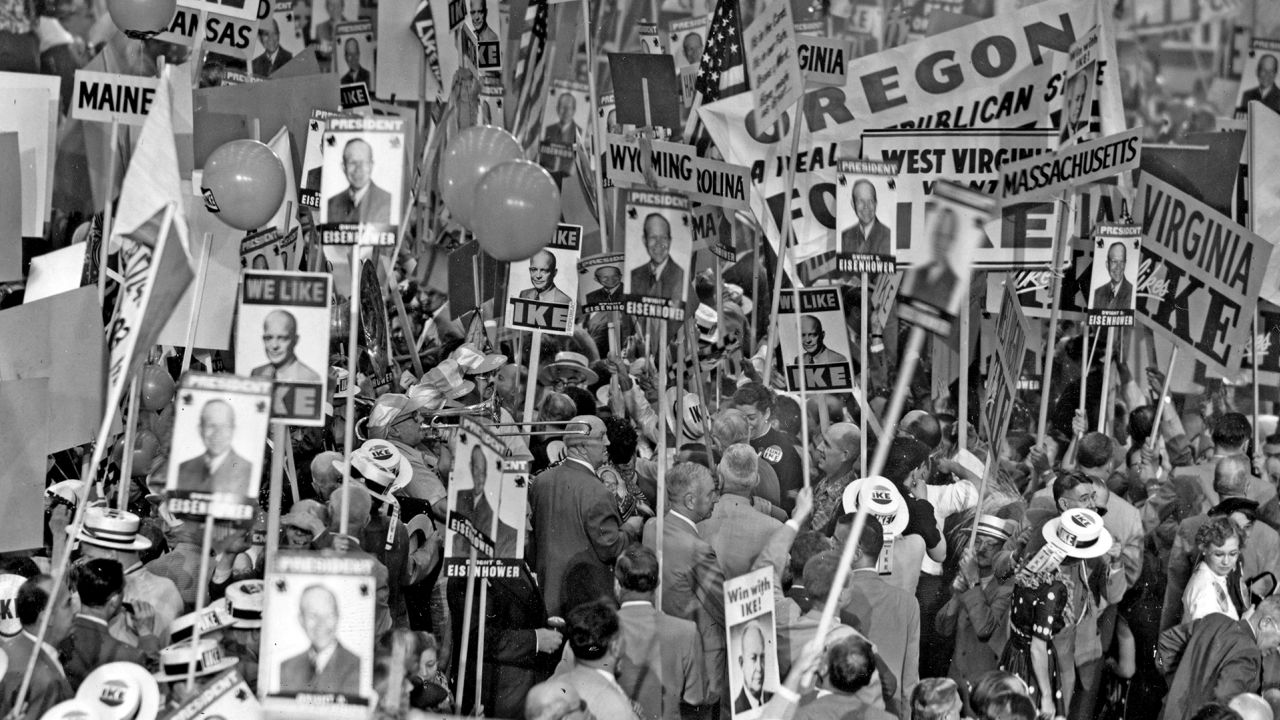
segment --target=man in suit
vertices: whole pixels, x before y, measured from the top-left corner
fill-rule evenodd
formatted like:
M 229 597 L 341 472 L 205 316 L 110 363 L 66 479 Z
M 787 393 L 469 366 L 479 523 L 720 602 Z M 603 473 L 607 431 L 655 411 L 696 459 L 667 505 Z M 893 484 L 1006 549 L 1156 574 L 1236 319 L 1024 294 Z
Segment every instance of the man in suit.
M 771 699 L 773 693 L 765 691 L 763 687 L 765 672 L 765 642 L 764 633 L 759 623 L 751 620 L 746 626 L 740 638 L 737 661 L 743 686 L 734 701 L 734 714 L 743 713 L 761 707 Z
M 852 203 L 858 222 L 841 233 L 840 252 L 847 253 L 880 255 L 891 255 L 891 235 L 887 227 L 876 218 L 877 194 L 874 185 L 866 179 L 860 179 L 855 182 L 851 196 Z
M 472 28 L 476 36 L 477 42 L 500 42 L 497 34 L 488 24 L 486 0 L 469 0 L 469 12 Z
M 659 579 L 659 568 L 653 550 L 633 544 L 626 549 L 615 565 L 616 594 L 620 604 L 618 612 L 622 649 L 616 672 L 618 682 L 627 696 L 634 699 L 646 717 L 679 720 L 682 706 L 691 709 L 703 705 L 706 699 L 706 684 L 702 641 L 694 622 L 664 614 L 654 607 L 654 598 Z
M 758 464 L 759 458 L 749 444 L 737 443 L 726 448 L 717 467 L 717 474 L 721 487 L 721 493 L 710 515 L 698 523 L 697 530 L 713 548 L 726 577 L 736 577 L 749 571 L 772 534 L 782 525 L 780 521 L 754 508 L 751 503 L 751 497 L 759 482 Z
M 840 620 L 860 631 L 873 643 L 897 681 L 899 706 L 902 706 L 903 695 L 918 682 L 920 618 L 919 605 L 914 594 L 886 582 L 878 575 L 877 562 L 883 547 L 883 529 L 876 517 L 868 516 L 855 554 L 848 593 L 849 600 L 841 609 Z
M 20 717 L 39 718 L 55 705 L 72 697 L 73 693 L 55 649 L 70 633 L 75 611 L 76 595 L 63 589 L 52 609 L 42 648 L 36 645 L 39 628 L 54 582 L 50 576 L 41 574 L 27 579 L 19 588 L 13 605 L 23 630 L 7 641 L 2 649 L 9 659 L 7 669 L 0 683 L 0 712 L 7 715 L 15 706 L 18 692 L 31 657 L 34 653 L 37 658 L 24 702 L 27 706 L 25 713 L 19 713 Z
M 648 263 L 631 271 L 630 295 L 657 297 L 679 301 L 685 298 L 685 277 L 684 270 L 670 258 L 671 230 L 669 221 L 661 214 L 654 212 L 645 217 L 643 225 L 643 238 L 645 247 L 650 259 Z
M 847 358 L 825 346 L 825 332 L 819 319 L 812 315 L 804 315 L 801 319 L 800 348 L 804 356 L 804 365 L 809 366 L 824 364 L 848 364 Z
M 144 666 L 154 666 L 158 654 L 159 640 L 154 637 L 155 613 L 148 602 L 135 600 L 131 612 L 135 628 L 141 636 L 138 647 L 126 644 L 112 637 L 109 632 L 109 621 L 123 610 L 124 573 L 121 564 L 114 560 L 101 558 L 82 563 L 75 574 L 76 592 L 80 600 L 81 610 L 74 618 L 71 631 L 58 648 L 65 660 L 66 675 L 73 690 L 78 690 L 82 682 L 93 669 L 110 662 L 130 662 Z
M 289 51 L 280 47 L 280 33 L 278 25 L 274 17 L 269 17 L 260 27 L 258 33 L 259 40 L 263 48 L 263 53 L 252 60 L 252 73 L 262 77 L 268 77 L 289 62 L 293 57 Z
M 1258 85 L 1243 92 L 1241 105 L 1236 109 L 1237 113 L 1246 113 L 1251 101 L 1259 101 L 1273 111 L 1280 112 L 1280 89 L 1274 84 L 1277 76 L 1278 62 L 1276 56 L 1268 53 L 1263 55 L 1259 58 L 1256 68 Z
M 985 672 L 998 669 L 1000 655 L 1008 638 L 1007 621 L 1013 588 L 1010 578 L 1003 582 L 995 577 L 994 561 L 1012 534 L 1014 523 L 991 515 L 981 515 L 978 519 L 978 527 L 971 560 L 961 562 L 958 574 L 952 584 L 952 595 L 936 615 L 935 624 L 939 636 L 954 637 L 954 648 L 949 675 L 963 686 L 972 687 L 972 683 Z
M 528 493 L 533 515 L 534 567 L 540 579 L 547 612 L 559 616 L 576 604 L 573 600 L 589 600 L 610 593 L 613 582 L 610 567 L 640 529 L 641 519 L 636 516 L 623 523 L 618 513 L 616 500 L 595 474 L 605 457 L 606 431 L 603 421 L 595 416 L 576 416 L 566 426 L 567 430 L 585 430 L 586 434 L 573 433 L 565 436 L 566 458 L 562 463 L 543 472 L 533 479 Z M 574 598 L 566 598 L 565 591 L 573 591 Z
M 299 622 L 311 644 L 307 650 L 281 662 L 279 670 L 279 692 L 286 693 L 334 694 L 355 697 L 360 695 L 361 658 L 341 644 L 337 637 L 339 614 L 337 598 L 329 588 L 319 584 L 309 586 L 303 591 L 299 603 Z
M 927 305 L 946 315 L 953 315 L 952 303 L 960 280 L 951 265 L 949 255 L 950 247 L 958 240 L 959 218 L 952 208 L 943 206 L 939 209 L 931 227 L 930 238 L 930 255 L 926 263 L 910 273 L 903 294 L 911 299 L 913 305 Z
M 556 105 L 557 123 L 547 126 L 544 130 L 543 143 L 554 143 L 571 147 L 576 143 L 579 135 L 579 130 L 574 118 L 576 111 L 576 99 L 571 93 L 565 92 L 558 97 Z
M 268 363 L 252 369 L 250 374 L 254 377 L 264 377 L 286 382 L 321 383 L 320 375 L 296 358 L 295 350 L 298 340 L 296 318 L 288 311 L 278 309 L 271 311 L 263 320 L 263 346 Z
M 559 289 L 555 283 L 557 272 L 557 262 L 556 257 L 551 251 L 543 249 L 530 258 L 529 265 L 530 280 L 533 287 L 523 290 L 519 294 L 519 298 L 554 303 L 567 304 L 571 302 L 569 296 Z
M 715 499 L 715 484 L 709 470 L 704 465 L 680 461 L 667 474 L 668 509 L 662 536 L 664 561 L 662 569 L 663 601 L 662 612 L 693 621 L 702 635 L 708 683 L 708 702 L 718 702 L 726 680 L 725 615 L 723 597 L 724 573 L 715 550 L 700 534 L 697 524 L 711 515 Z M 644 546 L 654 549 L 658 540 L 656 521 L 652 519 L 645 525 Z
M 491 534 L 493 520 L 496 513 L 494 509 L 489 503 L 485 490 L 488 472 L 488 462 L 481 445 L 477 444 L 472 447 L 469 460 L 473 486 L 470 493 L 465 496 L 460 491 L 458 512 L 469 517 L 476 529 L 487 536 Z M 517 558 L 518 532 L 513 526 L 499 520 L 497 534 L 491 537 L 495 552 L 493 557 L 502 558 Z M 470 542 L 460 534 L 454 536 L 454 556 L 465 557 L 470 553 Z M 464 497 L 470 501 L 464 503 Z
M 1095 290 L 1091 309 L 1096 310 L 1129 310 L 1133 308 L 1133 287 L 1131 282 L 1125 278 L 1125 270 L 1127 262 L 1127 249 L 1122 240 L 1114 243 L 1108 248 L 1106 262 L 1109 281 Z
M 622 303 L 624 299 L 622 284 L 622 271 L 616 266 L 608 265 L 597 268 L 594 273 L 594 277 L 601 287 L 586 294 L 585 301 L 587 305 L 594 305 L 606 303 Z
M 629 699 L 614 677 L 614 672 L 622 652 L 622 642 L 617 614 L 609 600 L 599 599 L 578 606 L 571 610 L 566 618 L 566 632 L 569 646 L 573 653 L 573 664 L 556 676 L 576 690 L 591 716 L 598 718 L 617 718 L 621 720 L 639 720 Z
M 372 82 L 371 75 L 368 69 L 362 67 L 360 55 L 360 49 L 358 41 L 354 38 L 347 38 L 344 43 L 344 58 L 349 69 L 340 79 L 340 84 L 363 83 L 371 89 Z
M 177 490 L 210 493 L 225 493 L 246 496 L 250 493 L 252 482 L 250 462 L 236 453 L 231 445 L 235 430 L 235 417 L 233 408 L 225 400 L 211 400 L 204 405 L 200 412 L 199 429 L 205 452 L 179 464 Z
M 365 223 L 386 224 L 391 222 L 392 205 L 390 193 L 373 183 L 371 173 L 374 164 L 371 146 L 361 138 L 349 140 L 343 149 L 342 158 L 344 174 L 349 184 L 348 188 L 329 198 L 327 202 L 327 223 Z

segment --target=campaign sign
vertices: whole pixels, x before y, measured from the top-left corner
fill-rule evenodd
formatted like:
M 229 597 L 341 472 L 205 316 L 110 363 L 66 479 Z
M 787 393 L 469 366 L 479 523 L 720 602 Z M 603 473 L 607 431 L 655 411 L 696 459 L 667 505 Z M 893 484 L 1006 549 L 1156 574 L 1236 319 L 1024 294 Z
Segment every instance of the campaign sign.
M 625 240 L 624 293 L 628 296 L 624 311 L 633 316 L 683 321 L 685 301 L 690 287 L 688 270 L 691 266 L 693 237 L 688 198 L 676 193 L 627 189 L 622 194 L 621 233 Z
M 1002 204 L 1019 203 L 1048 199 L 1069 189 L 1136 169 L 1140 159 L 1142 143 L 1142 128 L 1135 128 L 1126 131 L 1084 143 L 1077 144 L 1057 153 L 1008 164 L 1000 168 L 1000 199 Z
M 581 225 L 558 224 L 553 240 L 526 261 L 508 263 L 508 298 L 505 314 L 505 325 L 510 328 L 526 329 L 561 335 L 572 335 L 577 293 L 577 275 L 574 271 L 580 255 L 582 234 Z
M 159 78 L 106 73 L 76 69 L 70 111 L 72 118 L 81 120 L 101 122 L 116 122 L 128 125 L 141 126 L 147 117 L 153 97 L 160 82 Z
M 1136 226 L 1118 225 L 1102 225 L 1097 228 L 1093 241 L 1093 246 L 1088 315 L 1088 324 L 1098 326 L 1132 326 L 1139 272 L 1140 245 L 1142 229 Z
M 895 272 L 894 238 L 898 220 L 898 184 L 895 178 L 898 168 L 897 163 L 865 160 L 840 160 L 836 194 L 837 227 L 836 270 L 839 274 Z
M 851 360 L 851 345 L 839 288 L 810 288 L 791 291 L 784 290 L 779 301 L 778 329 L 779 345 L 789 391 L 799 391 L 802 384 L 807 392 L 845 392 L 853 389 L 854 375 Z M 800 316 L 798 337 L 794 316 L 798 311 Z M 799 309 L 795 304 L 798 295 Z
M 750 181 L 749 168 L 698 156 L 695 146 L 656 140 L 646 143 L 647 152 L 638 140 L 631 140 L 621 135 L 611 133 L 607 135 L 606 171 L 610 180 L 619 185 L 659 185 L 665 189 L 685 193 L 692 201 L 746 212 L 750 211 L 749 197 Z
M 780 685 L 778 662 L 777 636 L 775 632 L 774 581 L 772 568 L 767 567 L 724 581 L 725 624 L 727 636 L 728 676 L 728 689 L 733 702 L 732 720 L 754 720 L 762 717 L 763 708 Z
M 502 440 L 474 420 L 463 417 L 451 444 L 456 461 L 448 490 L 447 502 L 449 519 L 444 540 L 447 577 L 467 577 L 471 551 L 475 550 L 479 562 L 475 570 L 484 577 L 517 577 L 524 556 L 527 501 L 527 463 L 509 463 L 506 459 L 509 450 Z
M 595 255 L 583 259 L 578 263 L 580 304 L 583 312 L 589 313 L 609 311 L 623 311 L 626 299 L 623 284 L 623 275 L 624 253 L 611 253 Z
M 318 226 L 323 244 L 393 246 L 401 220 L 405 157 L 405 122 L 403 118 L 381 117 L 371 118 L 331 117 L 322 140 L 323 149 Z
M 264 7 L 268 14 L 271 10 L 269 3 L 258 0 L 179 0 L 178 5 L 182 7 L 204 10 L 239 19 L 248 20 L 256 20 L 261 17 Z
M 326 395 L 332 279 L 328 273 L 277 272 L 246 270 L 243 274 L 238 320 L 236 347 L 236 367 L 239 374 L 273 380 L 272 419 L 292 425 L 319 426 L 323 424 L 323 400 Z
M 261 716 L 262 710 L 260 703 L 240 674 L 238 667 L 232 667 L 207 683 L 198 685 L 201 689 L 197 695 L 167 716 L 167 720 L 204 720 L 214 718 L 256 718 Z

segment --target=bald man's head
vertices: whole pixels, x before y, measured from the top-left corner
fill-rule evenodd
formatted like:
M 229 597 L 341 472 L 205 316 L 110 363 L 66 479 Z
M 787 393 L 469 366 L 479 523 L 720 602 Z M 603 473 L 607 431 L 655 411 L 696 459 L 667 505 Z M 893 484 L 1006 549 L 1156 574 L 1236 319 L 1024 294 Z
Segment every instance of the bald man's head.
M 207 454 L 211 457 L 216 457 L 230 451 L 235 428 L 235 416 L 234 411 L 230 404 L 222 400 L 213 400 L 206 403 L 201 410 L 199 424 L 200 434 L 206 448 Z
M 532 687 L 526 696 L 523 716 L 529 720 L 564 720 L 574 713 L 579 711 L 582 703 L 581 697 L 573 686 L 559 677 L 554 677 Z
M 551 251 L 543 249 L 530 258 L 529 267 L 530 279 L 534 289 L 542 292 L 554 283 L 557 272 L 557 262 L 556 257 Z
M 1214 490 L 1222 497 L 1247 497 L 1247 486 L 1251 471 L 1248 457 L 1243 455 L 1233 455 L 1221 458 L 1215 467 L 1214 484 Z
M 296 319 L 292 314 L 284 310 L 277 309 L 271 312 L 264 318 L 263 329 L 263 341 L 265 354 L 269 362 L 274 366 L 279 367 L 293 361 L 295 357 L 295 348 L 298 340 Z
M 323 451 L 313 458 L 310 464 L 312 484 L 318 496 L 323 500 L 327 500 L 336 488 L 342 484 L 342 473 L 334 466 L 334 462 L 342 461 L 342 454 L 335 451 Z

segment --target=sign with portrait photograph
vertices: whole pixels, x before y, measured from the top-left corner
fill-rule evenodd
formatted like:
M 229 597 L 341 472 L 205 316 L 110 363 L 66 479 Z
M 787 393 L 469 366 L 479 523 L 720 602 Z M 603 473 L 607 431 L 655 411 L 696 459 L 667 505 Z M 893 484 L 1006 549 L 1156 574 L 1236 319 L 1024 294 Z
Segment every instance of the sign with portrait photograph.
M 623 280 L 624 254 L 620 253 L 597 254 L 584 258 L 578 263 L 579 281 L 579 303 L 582 311 L 587 313 L 624 310 L 626 300 Z
M 1066 81 L 1066 96 L 1060 123 L 1060 149 L 1093 138 L 1100 130 L 1100 119 L 1094 109 L 1099 67 L 1097 56 L 1099 30 L 1096 26 L 1069 49 L 1070 73 Z
M 897 165 L 891 162 L 860 160 L 840 160 L 836 190 L 837 232 L 836 237 L 837 273 L 873 273 L 894 272 L 896 268 L 894 237 L 898 219 Z
M 332 277 L 327 273 L 271 272 L 250 269 L 243 272 L 236 341 L 236 367 L 239 374 L 274 380 L 271 419 L 293 425 L 318 426 L 323 424 L 322 412 L 328 374 L 330 315 L 329 301 L 332 293 Z
M 1091 326 L 1131 326 L 1133 322 L 1140 255 L 1141 227 L 1126 225 L 1100 225 L 1096 229 L 1093 241 L 1091 276 L 1089 294 L 1088 321 Z
M 905 275 L 899 299 L 899 318 L 943 337 L 949 337 L 962 299 L 967 293 L 974 250 L 986 235 L 984 228 L 994 208 L 994 198 L 983 193 L 942 180 L 935 188 L 926 212 L 925 225 L 925 244 L 928 254 L 922 262 Z
M 1278 69 L 1280 69 L 1280 41 L 1254 38 L 1251 42 L 1244 64 L 1236 102 L 1235 115 L 1241 118 L 1246 116 L 1250 101 L 1259 101 L 1273 111 L 1280 112 L 1280 88 L 1276 84 Z
M 332 110 L 313 109 L 307 127 L 307 136 L 305 145 L 302 151 L 303 155 L 299 187 L 299 205 L 319 209 L 321 202 L 321 175 L 325 144 L 325 134 L 328 128 L 328 119 L 342 115 Z
M 586 130 L 591 119 L 587 84 L 563 79 L 554 79 L 551 84 L 543 113 L 543 119 L 537 162 L 551 173 L 558 185 L 570 172 L 574 164 L 574 148 L 579 143 L 587 143 Z
M 693 235 L 688 199 L 683 195 L 661 191 L 625 189 L 622 193 L 621 235 L 625 238 L 624 292 L 627 296 L 626 313 L 635 316 L 682 321 L 684 317 L 684 304 L 689 293 Z
M 263 624 L 259 665 L 258 689 L 268 717 L 309 718 L 365 718 L 373 701 L 373 653 L 377 583 L 374 576 L 374 557 L 333 553 L 297 552 L 281 551 L 265 580 L 264 616 L 273 620 Z
M 200 689 L 197 695 L 185 703 L 177 710 L 166 716 L 168 720 L 210 720 L 214 718 L 252 718 L 261 717 L 262 708 L 258 700 L 240 674 L 240 668 L 234 667 L 225 671 L 209 682 L 198 685 Z
M 181 378 L 178 390 L 165 493 L 169 510 L 178 516 L 200 518 L 211 516 L 218 519 L 241 521 L 252 518 L 256 507 L 263 465 L 263 452 L 270 418 L 272 383 L 268 379 L 189 372 Z
M 560 223 L 553 239 L 542 249 L 527 260 L 509 263 L 507 287 L 508 297 L 505 313 L 505 327 L 533 330 L 560 335 L 573 335 L 578 275 L 574 272 L 580 256 L 582 235 L 582 226 Z
M 810 288 L 791 291 L 785 289 L 779 299 L 778 329 L 779 349 L 789 391 L 800 391 L 802 384 L 807 392 L 845 392 L 853 389 L 854 379 L 851 345 L 839 288 Z M 800 312 L 800 327 L 798 338 L 794 313 Z M 798 295 L 799 308 L 795 307 Z M 803 359 L 803 371 L 799 365 Z
M 448 521 L 444 540 L 447 577 L 466 577 L 472 548 L 476 551 L 478 560 L 484 560 L 475 568 L 483 577 L 515 577 L 524 559 L 527 498 L 527 464 L 507 462 L 508 447 L 501 440 L 475 421 L 464 416 L 454 434 L 451 446 L 455 460 L 448 490 Z
M 708 30 L 710 18 L 705 16 L 685 18 L 672 21 L 669 25 L 669 45 L 675 60 L 675 66 L 678 73 L 689 67 L 699 67 L 704 52 L 706 36 Z
M 724 581 L 725 620 L 727 639 L 728 688 L 733 720 L 755 720 L 762 717 L 762 709 L 780 685 L 775 627 L 773 569 L 767 567 Z
M 363 20 L 344 23 L 337 26 L 334 42 L 335 69 L 341 73 L 339 79 L 340 86 L 362 84 L 370 91 L 374 86 L 374 77 L 376 42 L 372 20 Z
M 405 119 L 385 117 L 370 118 L 334 117 L 329 119 L 324 136 L 318 224 L 324 245 L 395 245 L 403 204 L 405 141 Z

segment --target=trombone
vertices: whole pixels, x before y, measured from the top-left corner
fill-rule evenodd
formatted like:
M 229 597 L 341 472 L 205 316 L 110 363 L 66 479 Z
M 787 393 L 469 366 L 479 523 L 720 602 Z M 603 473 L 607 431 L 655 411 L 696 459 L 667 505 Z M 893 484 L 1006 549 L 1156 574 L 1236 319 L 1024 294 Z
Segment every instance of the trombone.
M 466 407 L 442 409 L 423 414 L 429 417 L 421 423 L 422 430 L 429 435 L 440 436 L 452 427 L 454 423 L 442 422 L 442 418 L 476 417 L 488 421 L 483 423 L 486 428 L 563 426 L 573 424 L 581 425 L 581 422 L 575 423 L 571 421 L 541 421 L 502 423 L 498 399 L 495 393 L 484 401 Z M 521 436 L 572 435 L 589 435 L 590 431 L 585 428 L 574 430 L 537 430 L 525 432 L 494 433 L 499 437 Z

